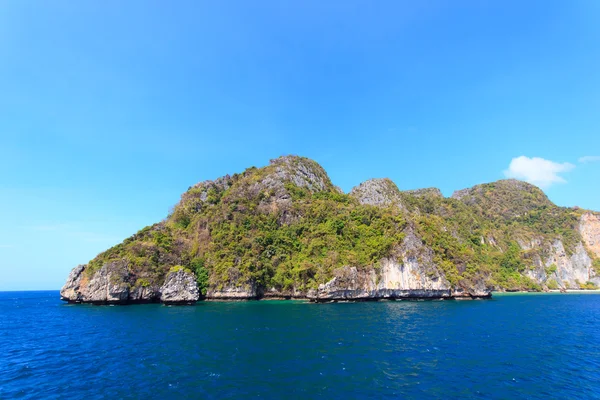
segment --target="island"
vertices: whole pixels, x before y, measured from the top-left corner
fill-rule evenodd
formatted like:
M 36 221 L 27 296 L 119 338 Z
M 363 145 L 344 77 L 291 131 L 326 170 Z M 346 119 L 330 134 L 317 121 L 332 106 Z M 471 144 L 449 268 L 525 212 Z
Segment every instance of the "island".
M 402 191 L 389 179 L 370 179 L 345 193 L 332 183 L 324 169 L 314 161 L 300 156 L 282 156 L 263 168 L 250 167 L 241 173 L 195 184 L 188 189 L 164 220 L 141 230 L 88 262 L 73 269 L 60 293 L 62 299 L 71 303 L 122 304 L 160 302 L 167 304 L 191 304 L 203 300 L 304 299 L 316 302 L 341 301 L 423 299 L 474 299 L 491 297 L 492 291 L 539 291 L 596 288 L 600 283 L 600 213 L 575 207 L 556 207 L 538 187 L 518 180 L 502 180 L 457 191 L 448 199 L 436 188 Z

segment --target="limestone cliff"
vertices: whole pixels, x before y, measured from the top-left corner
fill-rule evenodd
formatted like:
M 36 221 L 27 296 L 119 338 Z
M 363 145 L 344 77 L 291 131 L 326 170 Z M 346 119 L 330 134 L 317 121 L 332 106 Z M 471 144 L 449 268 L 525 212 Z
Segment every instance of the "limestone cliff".
M 587 248 L 595 257 L 600 258 L 600 214 L 589 212 L 585 212 L 581 217 L 579 228 L 579 230 L 583 240 L 583 242 Z
M 403 241 L 395 248 L 391 257 L 382 259 L 376 268 L 361 268 L 345 266 L 334 271 L 334 278 L 328 282 L 320 285 L 314 297 L 318 301 L 345 299 L 349 300 L 431 298 L 449 298 L 456 297 L 481 298 L 490 296 L 490 290 L 482 280 L 480 285 L 467 288 L 453 287 L 445 278 L 442 271 L 434 264 L 432 250 L 423 245 L 421 239 L 417 237 L 413 229 L 409 228 Z
M 557 240 L 547 246 L 542 253 L 546 256 L 535 256 L 533 260 L 533 266 L 525 272 L 530 278 L 544 287 L 548 287 L 550 282 L 555 281 L 558 288 L 567 289 L 579 289 L 582 283 L 591 282 L 600 286 L 600 279 L 591 267 L 592 260 L 585 249 L 582 243 L 579 243 L 572 254 L 568 254 L 565 250 L 564 244 L 561 240 Z
M 77 266 L 71 273 L 68 278 L 66 283 L 61 290 L 61 298 L 76 302 L 103 303 L 126 303 L 129 299 L 129 295 L 130 287 L 128 283 L 128 271 L 125 263 L 117 262 L 105 263 L 95 274 L 90 276 L 85 273 L 85 265 Z
M 181 267 L 172 269 L 168 274 L 162 286 L 158 287 L 151 285 L 144 279 L 137 279 L 131 274 L 126 262 L 114 262 L 105 264 L 98 270 L 91 274 L 85 272 L 86 265 L 80 265 L 73 269 L 60 293 L 63 300 L 78 303 L 113 304 L 161 302 L 168 304 L 188 304 L 196 302 L 199 298 L 199 293 L 195 276 L 192 272 Z
M 199 300 L 199 291 L 195 276 L 192 272 L 184 268 L 174 268 L 168 273 L 163 285 L 160 289 L 160 301 L 166 304 L 192 304 Z
M 523 274 L 544 289 L 578 289 L 586 283 L 600 285 L 600 278 L 592 266 L 594 258 L 600 257 L 600 219 L 597 214 L 575 208 L 571 209 L 557 207 L 549 201 L 545 194 L 538 188 L 530 184 L 514 180 L 505 180 L 455 192 L 453 197 L 471 206 L 474 212 L 499 224 L 507 225 L 509 237 L 516 241 L 523 252 L 525 267 Z M 492 236 L 487 239 L 496 244 L 496 239 Z
M 186 191 L 165 220 L 146 228 L 70 272 L 60 296 L 70 302 L 111 303 L 161 302 L 169 304 L 189 304 L 199 300 L 235 300 L 269 298 L 304 298 L 316 301 L 421 298 L 476 298 L 489 296 L 492 290 L 539 290 L 569 288 L 590 288 L 600 284 L 600 214 L 591 211 L 555 206 L 538 187 L 515 180 L 504 180 L 457 191 L 448 199 L 436 188 L 402 191 L 389 179 L 372 179 L 360 184 L 345 195 L 334 185 L 320 165 L 303 157 L 283 156 L 260 168 L 249 168 L 241 173 L 195 184 Z

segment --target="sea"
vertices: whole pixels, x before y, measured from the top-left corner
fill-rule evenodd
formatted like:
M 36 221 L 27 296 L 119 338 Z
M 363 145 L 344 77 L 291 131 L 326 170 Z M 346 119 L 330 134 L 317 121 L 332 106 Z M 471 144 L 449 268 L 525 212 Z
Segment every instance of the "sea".
M 600 293 L 540 294 L 495 294 L 491 300 L 392 301 L 319 304 L 295 301 L 201 302 L 194 306 L 167 306 L 156 304 L 121 306 L 78 305 L 61 302 L 57 291 L 0 292 L 0 399 L 212 399 L 249 398 L 272 399 L 385 399 L 600 399 Z

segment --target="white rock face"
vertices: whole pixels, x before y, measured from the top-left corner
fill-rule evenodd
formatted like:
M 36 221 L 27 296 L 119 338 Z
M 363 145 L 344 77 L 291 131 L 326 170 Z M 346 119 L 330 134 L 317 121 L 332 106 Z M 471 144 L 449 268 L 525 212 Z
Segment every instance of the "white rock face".
M 116 304 L 143 302 L 155 302 L 159 300 L 168 303 L 192 303 L 198 300 L 199 295 L 195 277 L 193 273 L 182 270 L 168 274 L 164 284 L 160 289 L 151 285 L 143 286 L 135 286 L 134 280 L 129 274 L 126 262 L 115 261 L 105 264 L 90 277 L 85 274 L 86 265 L 80 265 L 73 269 L 61 291 L 61 299 L 73 302 L 108 304 Z
M 81 294 L 79 291 L 81 284 L 81 276 L 86 265 L 79 265 L 71 270 L 71 272 L 67 278 L 67 280 L 63 286 L 60 290 L 60 298 L 64 300 L 73 301 L 81 301 Z
M 104 265 L 90 280 L 88 284 L 85 288 L 84 295 L 86 301 L 93 302 L 99 302 L 118 303 L 127 301 L 129 294 L 129 287 L 127 283 L 127 278 L 128 274 L 126 266 L 120 263 L 110 263 Z
M 346 299 L 351 300 L 389 298 L 450 298 L 452 294 L 449 286 L 444 278 L 428 278 L 422 274 L 422 267 L 418 264 L 406 264 L 390 259 L 382 261 L 380 275 L 375 269 L 359 270 L 355 267 L 343 267 L 335 271 L 335 277 L 327 283 L 320 285 L 316 294 L 316 300 Z
M 554 264 L 558 267 L 555 273 L 559 286 L 567 288 L 578 288 L 577 282 L 584 283 L 590 280 L 590 274 L 591 260 L 585 249 L 581 243 L 577 246 L 575 253 L 569 257 L 566 253 L 562 241 L 556 241 L 553 245 L 553 253 L 546 262 L 546 267 Z
M 160 299 L 163 303 L 170 304 L 189 304 L 194 303 L 199 300 L 199 292 L 195 276 L 192 272 L 182 268 L 169 272 L 163 285 L 160 290 L 161 294 Z
M 227 285 L 221 288 L 213 287 L 209 288 L 207 292 L 206 299 L 222 300 L 235 300 L 254 299 L 258 298 L 258 291 L 256 286 L 253 282 L 249 282 L 249 283 L 238 285 L 233 284 Z
M 579 230 L 583 240 L 587 248 L 592 252 L 595 257 L 600 257 L 600 215 L 588 212 L 588 213 L 583 214 L 580 221 Z
M 85 268 L 85 265 L 78 265 L 77 267 L 73 268 L 60 292 L 61 299 L 71 301 L 81 301 L 81 294 L 79 291 L 81 282 L 82 274 Z
M 600 284 L 600 277 L 596 276 L 595 272 L 591 267 L 592 261 L 582 242 L 578 243 L 573 254 L 568 255 L 561 240 L 556 240 L 550 245 L 546 254 L 549 254 L 542 260 L 539 256 L 534 260 L 535 264 L 535 268 L 531 270 L 527 271 L 526 275 L 536 282 L 542 285 L 546 285 L 549 280 L 554 279 L 560 288 L 569 289 L 579 289 L 579 285 L 590 281 L 596 284 Z M 546 273 L 552 265 L 556 266 L 556 271 L 549 274 Z
M 381 279 L 376 289 L 389 289 L 412 290 L 418 289 L 433 290 L 449 290 L 450 286 L 445 279 L 438 276 L 429 277 L 424 273 L 423 268 L 419 263 L 415 257 L 408 257 L 400 263 L 393 259 L 383 259 L 381 263 Z
M 128 274 L 126 266 L 122 263 L 116 262 L 104 264 L 88 281 L 84 274 L 85 266 L 81 265 L 73 269 L 61 291 L 61 297 L 65 300 L 77 302 L 106 303 L 122 303 L 127 302 L 129 295 L 129 285 L 127 282 Z

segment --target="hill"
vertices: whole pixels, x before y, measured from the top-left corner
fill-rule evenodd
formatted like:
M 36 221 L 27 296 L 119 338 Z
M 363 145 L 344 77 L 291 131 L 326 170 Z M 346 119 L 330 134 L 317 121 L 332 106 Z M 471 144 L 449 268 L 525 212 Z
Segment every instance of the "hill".
M 142 230 L 72 271 L 60 293 L 63 299 L 74 302 L 115 303 L 160 301 L 167 303 L 188 303 L 203 299 L 306 298 L 317 301 L 347 299 L 488 297 L 492 290 L 542 290 L 564 288 L 590 288 L 600 284 L 600 216 L 595 212 L 555 206 L 538 187 L 519 181 L 504 180 L 458 191 L 447 199 L 435 188 L 401 192 L 390 179 L 373 179 L 362 183 L 346 194 L 334 186 L 322 167 L 310 159 L 284 155 L 262 168 L 251 167 L 242 173 L 196 184 L 186 191 L 166 219 Z

